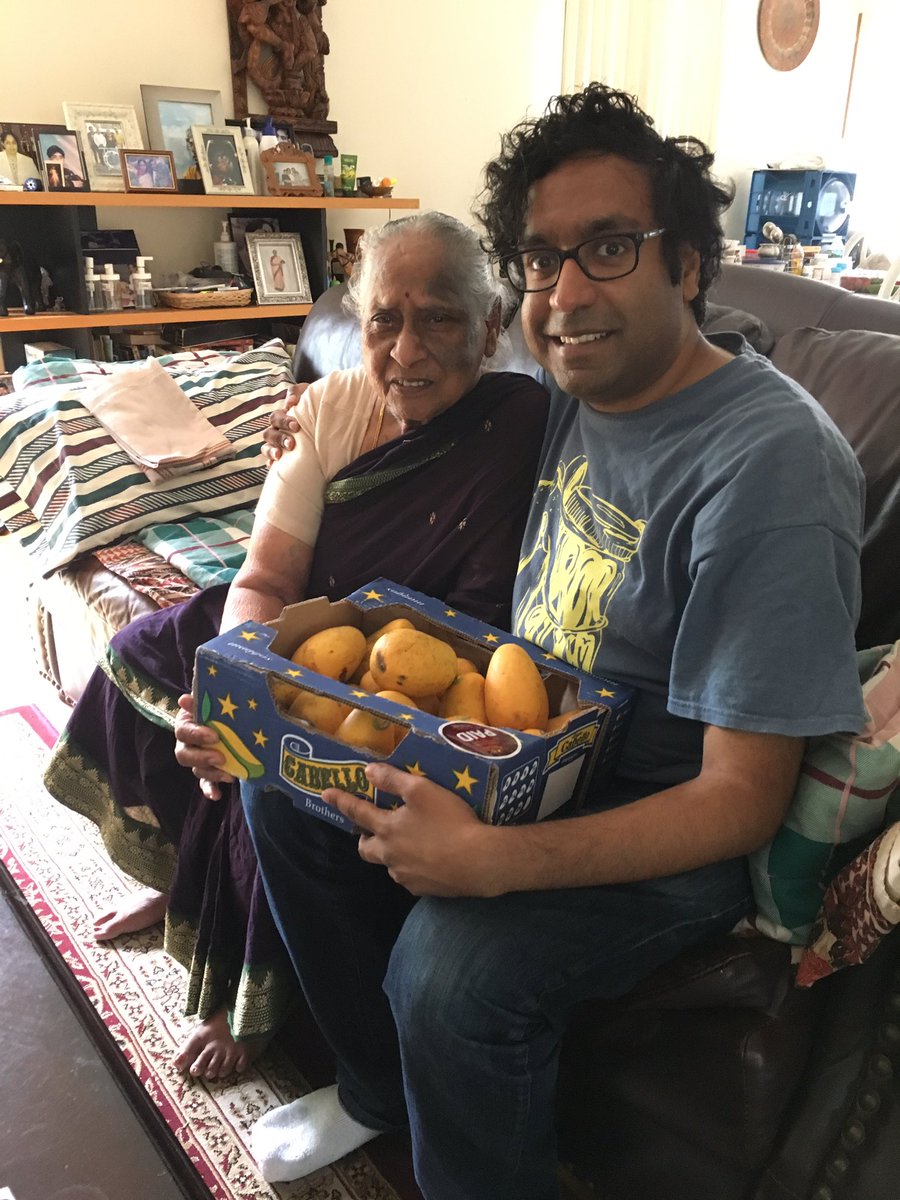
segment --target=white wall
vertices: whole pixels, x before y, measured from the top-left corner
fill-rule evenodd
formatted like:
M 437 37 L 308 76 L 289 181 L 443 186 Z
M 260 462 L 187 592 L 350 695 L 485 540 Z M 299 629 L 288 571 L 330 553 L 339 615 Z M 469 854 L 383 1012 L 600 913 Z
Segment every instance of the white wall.
M 404 0 L 333 0 L 323 10 L 323 25 L 332 45 L 324 69 L 339 149 L 358 154 L 360 174 L 397 177 L 396 195 L 419 197 L 423 208 L 437 207 L 467 220 L 482 166 L 498 146 L 499 133 L 559 90 L 564 0 L 456 0 L 451 4 Z M 4 8 L 4 45 L 8 48 L 0 78 L 0 121 L 62 123 L 62 100 L 134 103 L 144 130 L 140 83 L 219 89 L 227 116 L 233 114 L 225 0 L 31 0 Z M 128 213 L 144 250 L 155 255 L 154 277 L 177 268 L 188 269 L 210 253 L 218 227 L 214 212 L 169 214 Z M 341 226 L 366 224 L 356 212 L 332 220 L 332 236 L 342 237 Z M 108 227 L 123 223 L 119 211 L 100 208 L 99 224 Z
M 396 195 L 420 197 L 423 207 L 438 207 L 465 219 L 480 184 L 481 167 L 498 147 L 499 135 L 529 110 L 535 115 L 560 87 L 564 0 L 329 0 L 322 13 L 332 49 L 324 64 L 338 148 L 358 154 L 360 174 L 397 177 Z M 897 31 L 887 17 L 897 9 L 896 0 L 825 0 L 815 45 L 805 62 L 793 72 L 775 72 L 762 59 L 756 32 L 758 0 L 725 0 L 725 43 L 716 149 L 719 172 L 736 178 L 738 197 L 725 222 L 729 236 L 742 235 L 751 170 L 773 161 L 821 154 L 830 168 L 859 171 L 859 218 L 879 204 L 884 226 L 888 192 L 874 168 L 894 156 L 889 107 L 861 101 L 860 78 L 871 81 L 882 41 L 884 64 L 896 59 Z M 224 0 L 30 0 L 4 6 L 4 44 L 8 49 L 0 76 L 0 120 L 60 122 L 62 99 L 135 103 L 141 123 L 140 82 L 219 89 L 231 114 L 231 82 Z M 156 254 L 156 270 L 192 266 L 209 248 L 218 227 L 213 212 L 163 216 L 143 214 L 133 220 L 145 249 Z M 893 29 L 893 37 L 881 37 L 856 66 L 855 105 L 845 140 L 840 137 L 858 9 L 882 12 L 880 29 Z M 355 213 L 353 219 L 331 218 L 331 236 L 341 237 L 342 225 L 366 223 Z M 114 210 L 105 210 L 102 224 L 119 222 Z M 890 68 L 885 68 L 885 95 L 889 94 Z

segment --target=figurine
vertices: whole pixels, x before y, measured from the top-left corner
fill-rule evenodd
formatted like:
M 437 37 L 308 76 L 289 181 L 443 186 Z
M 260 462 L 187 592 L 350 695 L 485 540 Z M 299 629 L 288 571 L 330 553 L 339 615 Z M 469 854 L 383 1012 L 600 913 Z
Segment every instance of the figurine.
M 21 243 L 0 238 L 0 317 L 8 317 L 8 310 L 6 301 L 8 285 L 11 280 L 21 294 L 23 310 L 26 315 L 33 315 L 40 306 L 40 287 L 39 274 L 27 260 Z

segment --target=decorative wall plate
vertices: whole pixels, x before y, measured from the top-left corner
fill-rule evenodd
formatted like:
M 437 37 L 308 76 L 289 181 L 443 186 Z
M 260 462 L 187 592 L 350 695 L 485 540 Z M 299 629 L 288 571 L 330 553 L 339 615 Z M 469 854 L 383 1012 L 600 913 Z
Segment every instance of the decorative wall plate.
M 815 40 L 818 28 L 820 9 L 819 0 L 760 0 L 758 12 L 758 39 L 763 55 L 770 66 L 777 70 L 786 71 L 796 68 L 807 56 Z

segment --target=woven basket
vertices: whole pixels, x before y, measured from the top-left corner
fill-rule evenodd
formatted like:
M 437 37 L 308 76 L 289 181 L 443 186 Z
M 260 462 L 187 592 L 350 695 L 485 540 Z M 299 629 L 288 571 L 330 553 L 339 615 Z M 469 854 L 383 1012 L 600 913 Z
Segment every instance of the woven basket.
M 254 289 L 247 288 L 227 292 L 182 293 L 157 290 L 155 294 L 160 302 L 165 306 L 178 309 L 189 309 L 245 306 L 250 303 Z

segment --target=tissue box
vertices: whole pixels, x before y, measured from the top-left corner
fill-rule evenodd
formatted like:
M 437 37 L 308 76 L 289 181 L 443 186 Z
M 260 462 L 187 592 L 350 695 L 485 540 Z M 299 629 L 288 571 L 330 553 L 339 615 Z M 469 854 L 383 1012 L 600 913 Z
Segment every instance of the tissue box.
M 396 797 L 374 789 L 364 774 L 369 761 L 387 761 L 401 770 L 424 776 L 463 797 L 484 821 L 496 824 L 531 822 L 548 816 L 570 800 L 576 808 L 589 787 L 593 795 L 614 767 L 633 702 L 633 691 L 624 685 L 582 673 L 519 638 L 448 608 L 447 604 L 381 578 L 336 603 L 321 597 L 289 606 L 271 623 L 247 622 L 198 647 L 193 692 L 198 717 L 224 735 L 242 763 L 241 775 L 257 787 L 277 788 L 293 799 L 296 807 L 349 830 L 352 823 L 320 799 L 325 788 L 336 787 L 363 796 L 381 808 L 397 805 Z M 398 617 L 406 617 L 418 629 L 450 641 L 459 656 L 472 659 L 483 672 L 493 650 L 503 642 L 516 642 L 526 649 L 546 679 L 551 715 L 581 709 L 561 732 L 541 736 L 439 717 L 369 694 L 353 683 L 341 683 L 295 665 L 289 657 L 304 638 L 335 625 L 355 625 L 366 635 Z M 385 756 L 347 745 L 291 716 L 275 699 L 272 687 L 286 682 L 353 706 L 371 710 L 396 723 L 404 735 L 392 753 Z

